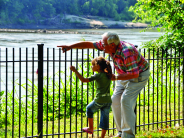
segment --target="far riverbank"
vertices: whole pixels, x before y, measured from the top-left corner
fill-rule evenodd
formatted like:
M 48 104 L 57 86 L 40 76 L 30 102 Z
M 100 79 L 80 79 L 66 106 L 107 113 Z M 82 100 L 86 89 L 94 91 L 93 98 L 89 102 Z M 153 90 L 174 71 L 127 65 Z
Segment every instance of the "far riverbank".
M 61 30 L 45 29 L 0 29 L 0 32 L 16 33 L 41 33 L 56 34 L 102 34 L 98 32 L 82 31 L 73 31 L 66 29 L 63 30 L 59 29 Z
M 136 23 L 124 21 L 115 21 L 114 19 L 110 18 L 95 16 L 79 16 L 66 14 L 64 17 L 57 16 L 52 18 L 47 19 L 36 24 L 21 24 L 23 25 L 18 24 L 14 24 L 0 25 L 0 31 L 3 32 L 22 32 L 18 29 L 24 29 L 21 31 L 32 33 L 30 32 L 39 33 L 69 33 L 68 31 L 64 31 L 62 30 L 69 29 L 134 29 L 147 28 L 148 26 L 148 24 L 142 23 Z

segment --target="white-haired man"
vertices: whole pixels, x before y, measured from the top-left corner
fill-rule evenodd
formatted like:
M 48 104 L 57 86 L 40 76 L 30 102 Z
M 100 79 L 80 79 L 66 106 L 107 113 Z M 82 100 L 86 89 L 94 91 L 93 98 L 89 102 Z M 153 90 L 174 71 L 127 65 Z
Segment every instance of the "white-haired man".
M 59 46 L 57 47 L 62 47 L 63 52 L 67 51 L 74 48 L 84 49 L 86 48 L 90 48 L 94 49 L 95 48 L 99 50 L 103 50 L 105 53 L 109 53 L 113 61 L 115 69 L 116 69 L 118 75 L 114 75 L 111 79 L 112 80 L 117 80 L 116 86 L 114 92 L 112 96 L 112 109 L 118 133 L 116 137 L 129 138 L 134 138 L 135 136 L 135 126 L 136 116 L 134 112 L 137 97 L 141 90 L 143 89 L 147 82 L 149 78 L 150 73 L 149 70 L 149 65 L 145 59 L 135 47 L 134 45 L 124 41 L 120 41 L 119 36 L 115 33 L 107 32 L 102 35 L 102 39 L 98 42 L 94 43 L 90 42 L 82 42 L 70 45 L 70 46 L 65 45 Z

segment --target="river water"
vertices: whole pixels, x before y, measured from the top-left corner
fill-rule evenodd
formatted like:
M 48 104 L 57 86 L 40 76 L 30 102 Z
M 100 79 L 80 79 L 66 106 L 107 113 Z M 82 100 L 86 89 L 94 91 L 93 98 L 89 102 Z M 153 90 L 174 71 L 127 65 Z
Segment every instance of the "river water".
M 133 44 L 138 45 L 141 47 L 142 42 L 153 40 L 159 37 L 159 36 L 163 34 L 155 30 L 151 30 L 144 32 L 139 32 L 143 29 L 108 29 L 102 30 L 104 29 L 91 30 L 87 29 L 85 30 L 68 30 L 66 31 L 83 32 L 98 32 L 99 34 L 99 35 L 89 34 L 57 34 L 37 33 L 0 33 L 0 47 L 34 47 L 38 45 L 36 44 L 42 43 L 46 45 L 44 46 L 51 48 L 55 47 L 60 44 L 67 44 L 67 45 L 81 41 L 83 39 L 87 40 L 85 41 L 90 41 L 95 42 L 100 40 L 101 38 L 101 34 L 102 34 L 107 31 L 116 32 L 119 36 L 121 40 L 127 41 Z
M 143 29 L 108 29 L 102 30 L 104 29 L 88 30 L 90 29 L 83 30 L 79 29 L 81 30 L 68 30 L 66 31 L 79 32 L 85 32 L 84 34 L 78 33 L 80 34 L 64 34 L 52 33 L 54 34 L 46 33 L 11 33 L 1 32 L 0 35 L 0 80 L 1 78 L 0 85 L 0 91 L 4 91 L 6 88 L 6 81 L 8 81 L 8 91 L 11 91 L 13 89 L 12 85 L 13 79 L 12 81 L 13 76 L 12 69 L 13 71 L 13 66 L 12 61 L 11 63 L 7 63 L 8 67 L 7 69 L 6 66 L 6 60 L 11 61 L 14 59 L 12 58 L 13 50 L 12 50 L 14 47 L 15 55 L 15 61 L 19 61 L 20 57 L 20 55 L 25 58 L 21 60 L 25 60 L 26 54 L 26 46 L 28 50 L 28 60 L 32 60 L 32 49 L 35 48 L 34 57 L 36 61 L 38 53 L 37 50 L 37 44 L 44 44 L 44 53 L 47 53 L 46 48 L 48 48 L 54 51 L 53 49 L 55 49 L 55 58 L 58 59 L 58 56 L 59 48 L 57 48 L 57 45 L 68 45 L 85 40 L 86 41 L 88 41 L 95 42 L 100 40 L 103 33 L 107 31 L 115 32 L 119 35 L 120 39 L 129 42 L 133 44 L 138 45 L 138 49 L 139 48 L 143 47 L 141 45 L 142 43 L 150 40 L 154 40 L 161 36 L 164 33 L 158 32 L 155 30 L 151 30 L 144 32 L 139 32 Z M 15 62 L 15 79 L 17 83 L 25 83 L 26 81 L 26 63 L 22 63 L 21 66 L 21 71 L 20 68 L 20 64 L 17 62 Z M 28 64 L 28 79 L 32 80 L 32 76 L 33 72 L 35 80 L 36 78 L 37 63 L 35 63 L 34 72 L 32 69 L 32 64 L 30 61 Z M 52 75 L 53 71 L 53 63 L 49 64 L 50 69 L 49 76 Z M 54 56 L 53 55 L 51 50 L 49 53 L 49 59 L 52 60 Z M 58 70 L 59 65 L 55 64 L 56 68 L 55 72 L 59 71 Z M 88 33 L 90 32 L 96 32 L 99 34 Z M 70 58 L 70 52 L 68 52 L 68 58 Z M 7 53 L 8 60 L 6 57 L 6 49 L 8 54 Z M 20 76 L 22 77 L 21 82 L 19 80 Z M 65 54 L 62 54 L 61 58 L 63 58 Z M 46 70 L 44 70 L 44 74 L 46 74 Z M 8 72 L 8 76 L 6 76 L 6 72 Z M 47 54 L 44 54 L 44 59 L 46 58 L 45 55 Z M 45 63 L 44 68 L 46 68 L 46 64 Z M 73 55 L 74 58 L 77 55 Z M 60 65 L 63 67 L 64 69 L 64 65 Z M 21 54 L 20 51 L 20 47 L 21 49 Z M 80 56 L 80 51 L 79 54 Z M 20 88 L 15 88 L 18 89 Z

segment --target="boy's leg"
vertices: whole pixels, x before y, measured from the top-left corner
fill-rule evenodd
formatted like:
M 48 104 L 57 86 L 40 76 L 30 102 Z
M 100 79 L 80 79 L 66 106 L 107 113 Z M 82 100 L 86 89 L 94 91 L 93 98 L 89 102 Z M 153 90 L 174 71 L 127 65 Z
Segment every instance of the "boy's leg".
M 106 130 L 110 129 L 109 128 L 109 113 L 111 105 L 111 103 L 106 103 L 103 105 L 105 106 L 100 109 L 101 111 L 101 113 L 100 126 L 98 127 L 102 128 L 101 138 L 104 138 L 106 133 Z
M 89 125 L 90 126 L 82 129 L 82 130 L 86 132 L 91 133 L 89 132 L 93 133 L 93 114 L 99 109 L 96 105 L 95 101 L 92 101 L 91 103 L 87 105 L 86 110 L 86 114 L 88 119 Z
M 93 118 L 88 118 L 89 128 L 87 129 L 91 132 L 93 132 Z
M 104 138 L 107 130 L 102 129 L 101 138 Z

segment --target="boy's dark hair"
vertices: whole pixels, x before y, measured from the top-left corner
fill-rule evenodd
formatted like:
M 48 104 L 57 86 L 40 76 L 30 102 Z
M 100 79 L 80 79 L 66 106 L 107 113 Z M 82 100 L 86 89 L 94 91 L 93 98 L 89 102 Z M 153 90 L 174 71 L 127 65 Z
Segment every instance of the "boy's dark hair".
M 101 72 L 107 73 L 106 74 L 109 79 L 111 79 L 112 75 L 112 70 L 111 65 L 109 61 L 105 60 L 105 58 L 101 56 L 94 58 L 91 63 L 94 64 L 96 64 L 100 66 L 100 68 Z

